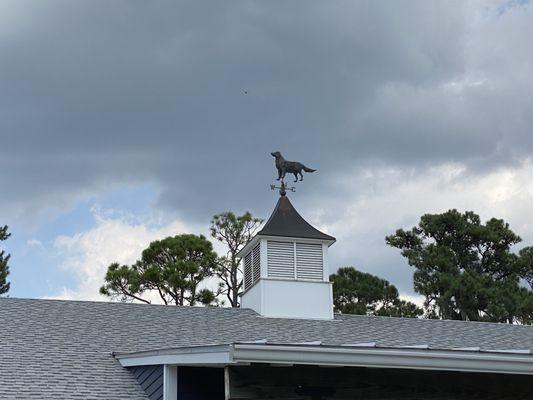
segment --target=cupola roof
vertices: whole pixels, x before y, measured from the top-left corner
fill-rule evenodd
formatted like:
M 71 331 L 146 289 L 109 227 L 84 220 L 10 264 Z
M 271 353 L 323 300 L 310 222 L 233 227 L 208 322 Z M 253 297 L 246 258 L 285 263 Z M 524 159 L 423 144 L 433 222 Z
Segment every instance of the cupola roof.
M 262 229 L 258 233 L 258 235 L 267 236 L 293 237 L 299 238 L 316 239 L 335 242 L 335 238 L 320 231 L 307 222 L 296 210 L 291 203 L 286 195 L 281 195 L 272 214 Z

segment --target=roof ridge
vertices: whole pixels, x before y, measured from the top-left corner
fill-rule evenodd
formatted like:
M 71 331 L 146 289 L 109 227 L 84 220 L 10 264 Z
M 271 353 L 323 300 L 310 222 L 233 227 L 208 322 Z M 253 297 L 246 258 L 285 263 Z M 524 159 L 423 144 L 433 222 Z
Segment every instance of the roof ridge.
M 460 324 L 477 325 L 501 327 L 513 327 L 522 329 L 533 328 L 532 325 L 511 324 L 499 322 L 481 321 L 471 321 L 457 320 L 437 319 L 415 318 L 392 316 L 384 316 L 334 313 L 334 320 L 325 320 L 309 318 L 284 318 L 266 317 L 262 316 L 250 308 L 189 306 L 170 305 L 112 301 L 55 299 L 45 298 L 4 297 L 0 297 L 0 301 L 33 302 L 77 303 L 86 304 L 99 304 L 117 306 L 133 306 L 137 307 L 141 306 L 148 307 L 173 308 L 183 310 L 202 310 L 209 311 L 213 310 L 229 312 L 247 312 L 266 320 L 288 320 L 330 322 L 341 321 L 344 319 L 374 319 L 403 321 L 411 323 L 418 320 L 420 323 L 453 324 Z
M 422 321 L 425 323 L 429 322 L 446 323 L 450 324 L 454 323 L 461 324 L 467 323 L 468 324 L 478 324 L 485 325 L 503 326 L 507 327 L 510 326 L 528 328 L 533 328 L 533 325 L 513 324 L 506 323 L 502 322 L 482 321 L 468 321 L 462 320 L 440 319 L 421 318 L 417 318 L 394 316 L 363 315 L 359 314 L 347 314 L 335 313 L 334 316 L 337 317 L 359 318 L 376 319 L 384 319 L 388 320 L 392 319 L 409 321 L 410 322 L 415 320 L 418 321 Z
M 153 303 L 131 302 L 112 301 L 100 300 L 87 300 L 65 299 L 42 298 L 8 297 L 0 297 L 0 301 L 7 301 L 11 300 L 29 302 L 54 302 L 71 303 L 94 304 L 101 304 L 125 306 L 137 306 L 169 308 L 184 309 L 219 310 L 231 310 L 234 312 L 247 310 L 256 314 L 258 314 L 251 309 L 247 308 L 223 307 L 214 307 L 181 305 L 169 305 Z

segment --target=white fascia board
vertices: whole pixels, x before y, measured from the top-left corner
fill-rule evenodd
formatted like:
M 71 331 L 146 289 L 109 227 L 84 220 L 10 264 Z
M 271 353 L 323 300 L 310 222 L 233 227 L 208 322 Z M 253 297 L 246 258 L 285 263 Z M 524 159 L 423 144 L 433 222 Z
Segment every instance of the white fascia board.
M 248 252 L 252 250 L 253 247 L 260 241 L 261 237 L 260 235 L 256 235 L 236 254 L 237 259 L 238 258 L 243 258 Z
M 232 364 L 231 349 L 231 345 L 214 345 L 212 346 L 200 346 L 183 348 L 148 351 L 129 353 L 114 353 L 113 356 L 120 362 L 123 367 L 127 367 L 149 365 L 208 365 L 213 366 L 218 365 L 222 366 Z
M 529 355 L 514 354 L 480 353 L 415 349 L 357 348 L 314 346 L 287 346 L 234 344 L 233 361 L 251 363 L 299 364 L 314 365 L 369 367 L 378 368 L 398 368 L 471 372 L 518 374 L 533 374 L 533 357 Z
M 331 240 L 315 239 L 299 237 L 281 236 L 260 235 L 258 234 L 251 239 L 237 254 L 237 258 L 242 258 L 262 239 L 276 241 L 298 242 L 303 243 L 322 243 L 327 245 L 328 247 L 335 243 L 335 240 Z
M 242 365 L 257 363 L 284 365 L 308 365 L 350 367 L 391 368 L 471 372 L 533 375 L 533 354 L 516 354 L 493 352 L 480 352 L 449 350 L 435 350 L 411 348 L 389 348 L 334 346 L 318 346 L 313 343 L 296 345 L 273 345 L 261 343 L 237 343 L 232 345 L 215 345 L 131 353 L 114 354 L 123 367 L 146 365 L 157 365 L 222 366 L 235 364 Z
M 279 241 L 297 242 L 304 243 L 323 243 L 328 245 L 328 247 L 334 243 L 335 243 L 335 240 L 318 239 L 312 238 L 297 237 L 287 236 L 278 236 L 262 235 L 258 235 L 258 237 L 268 240 Z

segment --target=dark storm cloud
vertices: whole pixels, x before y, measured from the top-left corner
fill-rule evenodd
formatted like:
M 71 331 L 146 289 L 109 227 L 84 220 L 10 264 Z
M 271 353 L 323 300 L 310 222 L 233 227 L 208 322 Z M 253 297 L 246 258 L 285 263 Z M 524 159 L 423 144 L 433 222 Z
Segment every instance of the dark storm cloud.
M 150 181 L 157 183 L 161 190 L 160 204 L 190 217 L 211 215 L 216 210 L 248 208 L 263 210 L 272 200 L 263 194 L 274 173 L 270 151 L 279 150 L 320 170 L 313 183 L 329 179 L 338 170 L 347 170 L 370 161 L 415 167 L 447 161 L 509 162 L 528 153 L 533 142 L 526 134 L 532 122 L 523 105 L 515 104 L 513 133 L 506 124 L 509 109 L 499 103 L 503 92 L 505 99 L 515 99 L 514 90 L 528 91 L 512 80 L 505 88 L 466 85 L 461 91 L 449 83 L 462 80 L 468 68 L 481 68 L 469 58 L 469 13 L 463 3 L 414 1 L 410 2 L 217 2 L 67 1 L 29 2 L 13 2 L 13 17 L 0 33 L 0 180 L 8 190 L 0 196 L 0 206 L 5 210 L 37 209 L 84 193 Z M 493 74 L 502 70 L 495 62 Z

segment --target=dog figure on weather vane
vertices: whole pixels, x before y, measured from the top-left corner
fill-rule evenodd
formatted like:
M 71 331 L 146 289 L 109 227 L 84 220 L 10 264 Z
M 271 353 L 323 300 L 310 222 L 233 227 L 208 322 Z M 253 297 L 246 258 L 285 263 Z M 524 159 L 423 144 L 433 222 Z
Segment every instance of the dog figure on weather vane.
M 294 161 L 289 161 L 285 160 L 279 151 L 270 153 L 275 159 L 275 164 L 278 174 L 277 181 L 281 180 L 281 187 L 276 187 L 275 185 L 271 185 L 272 190 L 279 188 L 281 196 L 285 195 L 285 190 L 295 191 L 295 187 L 286 187 L 284 180 L 287 173 L 292 174 L 296 177 L 294 182 L 303 181 L 303 176 L 302 171 L 309 173 L 315 172 L 317 170 L 306 167 L 304 164 Z

